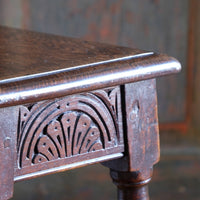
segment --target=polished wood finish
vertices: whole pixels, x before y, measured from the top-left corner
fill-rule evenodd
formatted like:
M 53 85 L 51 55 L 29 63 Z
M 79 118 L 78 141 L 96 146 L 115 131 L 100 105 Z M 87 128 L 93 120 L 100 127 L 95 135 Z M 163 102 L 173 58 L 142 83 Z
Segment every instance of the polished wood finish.
M 136 172 L 122 172 L 111 170 L 110 174 L 112 178 L 118 189 L 118 199 L 121 200 L 135 200 L 133 199 L 142 200 L 149 200 L 148 187 L 147 185 L 151 179 L 151 178 L 144 180 L 146 181 L 140 181 L 139 183 L 138 178 L 139 174 Z M 151 170 L 150 170 L 151 172 L 153 171 Z
M 154 78 L 160 76 L 178 72 L 181 68 L 179 62 L 172 58 L 165 55 L 161 55 L 128 48 L 82 41 L 77 39 L 73 39 L 56 36 L 1 27 L 0 32 L 0 116 L 2 133 L 0 139 L 2 149 L 0 158 L 3 163 L 1 167 L 1 199 L 9 199 L 12 195 L 13 182 L 66 170 L 99 162 L 110 168 L 112 179 L 118 187 L 119 199 L 148 199 L 147 184 L 151 178 L 153 165 L 159 161 L 159 142 L 156 85 Z M 2 185 L 6 183 L 6 187 Z
M 0 84 L 1 88 L 0 103 L 1 107 L 23 104 L 37 101 L 69 95 L 113 86 L 147 79 L 176 72 L 180 70 L 180 65 L 175 59 L 162 55 L 158 55 L 151 52 L 145 52 L 138 50 L 132 50 L 124 48 L 111 46 L 107 46 L 99 44 L 86 42 L 81 42 L 78 40 L 30 32 L 21 32 L 14 29 L 0 28 L 1 37 L 0 62 Z
M 0 80 L 3 81 L 9 79 L 21 77 L 28 78 L 29 76 L 38 75 L 42 73 L 51 73 L 57 70 L 71 70 L 78 67 L 91 65 L 103 62 L 110 62 L 114 59 L 118 59 L 122 60 L 130 56 L 137 57 L 141 54 L 149 53 L 141 50 L 121 47 L 117 47 L 113 45 L 110 45 L 85 41 L 78 39 L 52 35 L 48 34 L 38 33 L 24 30 L 22 33 L 22 30 L 5 27 L 0 27 L 0 31 L 1 37 L 0 36 L 1 50 L 1 58 L 0 62 L 1 66 Z M 14 60 L 10 60 L 10 55 L 14 55 Z

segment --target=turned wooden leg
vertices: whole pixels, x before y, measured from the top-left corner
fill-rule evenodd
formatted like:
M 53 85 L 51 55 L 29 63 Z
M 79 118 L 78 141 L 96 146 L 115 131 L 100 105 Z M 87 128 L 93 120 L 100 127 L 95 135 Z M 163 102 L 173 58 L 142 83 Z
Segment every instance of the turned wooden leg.
M 142 81 L 144 82 L 125 85 L 122 89 L 123 96 L 122 103 L 124 111 L 124 141 L 125 149 L 123 158 L 118 159 L 107 162 L 103 164 L 110 168 L 110 173 L 114 183 L 118 186 L 118 200 L 147 200 L 149 199 L 147 183 L 151 180 L 152 174 L 153 165 L 158 162 L 160 153 L 159 142 L 158 122 L 157 113 L 157 106 L 155 80 Z
M 147 185 L 151 179 L 151 178 L 141 181 L 138 180 L 138 174 L 135 172 L 121 172 L 113 170 L 110 170 L 110 174 L 114 183 L 117 186 L 118 190 L 118 199 L 121 200 L 149 200 L 148 187 L 148 185 Z

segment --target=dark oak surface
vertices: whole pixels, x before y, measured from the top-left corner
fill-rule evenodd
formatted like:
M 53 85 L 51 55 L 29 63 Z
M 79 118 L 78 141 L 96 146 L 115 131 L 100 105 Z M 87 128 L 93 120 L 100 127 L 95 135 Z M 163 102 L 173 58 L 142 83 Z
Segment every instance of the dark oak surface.
M 0 27 L 0 34 L 0 107 L 23 104 L 35 101 L 48 99 L 83 92 L 89 91 L 112 86 L 143 80 L 180 71 L 180 64 L 173 58 L 164 55 L 160 55 L 148 52 L 127 48 L 90 42 L 83 42 L 77 39 L 72 39 L 51 35 Z
M 28 31 L 4 27 L 0 27 L 0 82 L 9 79 L 26 76 L 25 78 L 32 75 L 54 71 L 59 70 L 73 70 L 76 66 L 80 67 L 86 65 L 91 65 L 98 64 L 103 61 L 110 62 L 114 59 L 119 59 L 132 58 L 141 56 L 147 54 L 153 54 L 150 52 L 146 52 L 141 50 L 128 48 L 124 47 L 117 47 L 113 45 L 92 42 L 82 41 L 82 40 L 47 34 Z
M 153 165 L 158 162 L 160 154 L 157 109 L 157 98 L 155 77 L 178 72 L 182 68 L 176 59 L 163 55 L 127 48 L 90 42 L 50 35 L 1 27 L 0 32 L 0 121 L 2 132 L 0 139 L 0 159 L 3 163 L 0 168 L 1 181 L 0 188 L 0 199 L 7 199 L 12 196 L 13 188 L 13 182 L 66 170 L 103 161 L 105 166 L 109 167 L 113 181 L 118 186 L 118 199 L 148 200 L 147 184 L 151 179 Z M 6 187 L 1 186 L 5 183 Z

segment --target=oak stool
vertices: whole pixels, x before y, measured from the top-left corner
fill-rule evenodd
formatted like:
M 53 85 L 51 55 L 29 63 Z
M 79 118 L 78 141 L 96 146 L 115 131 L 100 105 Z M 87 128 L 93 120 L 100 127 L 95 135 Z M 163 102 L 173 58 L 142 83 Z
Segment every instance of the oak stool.
M 149 199 L 148 194 L 147 184 L 151 179 L 153 165 L 158 162 L 160 153 L 157 110 L 156 77 L 179 72 L 181 67 L 178 61 L 168 56 L 140 50 L 86 41 L 70 38 L 4 27 L 0 27 L 0 153 L 0 199 L 5 200 L 11 198 L 13 194 L 13 186 L 14 182 L 88 165 L 99 162 L 110 168 L 110 174 L 118 189 L 118 199 L 129 200 L 144 200 Z

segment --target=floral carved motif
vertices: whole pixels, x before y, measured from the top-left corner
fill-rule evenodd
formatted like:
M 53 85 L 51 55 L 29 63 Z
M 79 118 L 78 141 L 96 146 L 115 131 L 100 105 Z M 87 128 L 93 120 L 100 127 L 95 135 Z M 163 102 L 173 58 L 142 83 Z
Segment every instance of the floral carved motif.
M 18 157 L 17 162 L 19 168 L 23 168 L 28 166 L 71 157 L 78 155 L 104 150 L 117 146 L 121 141 L 120 127 L 121 115 L 120 87 L 109 89 L 96 91 L 92 93 L 88 93 L 70 96 L 64 98 L 51 101 L 45 101 L 30 105 L 20 106 L 19 115 L 17 146 Z

